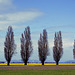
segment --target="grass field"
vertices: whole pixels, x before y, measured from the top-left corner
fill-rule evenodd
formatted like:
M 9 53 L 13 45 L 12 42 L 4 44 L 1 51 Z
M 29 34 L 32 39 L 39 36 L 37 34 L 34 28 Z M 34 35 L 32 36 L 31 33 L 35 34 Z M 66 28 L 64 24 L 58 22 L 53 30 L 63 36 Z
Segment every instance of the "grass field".
M 67 70 L 0 70 L 0 75 L 75 75 L 75 69 L 71 70 L 73 69 L 69 70 L 71 69 Z
M 75 65 L 75 63 L 59 63 L 59 65 Z M 27 63 L 27 65 L 42 65 L 42 63 Z M 24 63 L 10 63 L 10 65 L 24 65 Z M 44 63 L 44 65 L 56 65 L 56 63 Z M 7 65 L 7 63 L 0 63 L 0 65 Z
M 32 65 L 28 66 L 27 65 L 23 66 L 19 65 L 20 66 L 0 66 L 0 75 L 75 75 L 75 65 L 58 65 L 60 66 L 54 65 L 48 65 L 50 66 L 46 65 L 42 66 L 39 65 L 35 66 L 37 65 L 33 66 L 30 66 Z

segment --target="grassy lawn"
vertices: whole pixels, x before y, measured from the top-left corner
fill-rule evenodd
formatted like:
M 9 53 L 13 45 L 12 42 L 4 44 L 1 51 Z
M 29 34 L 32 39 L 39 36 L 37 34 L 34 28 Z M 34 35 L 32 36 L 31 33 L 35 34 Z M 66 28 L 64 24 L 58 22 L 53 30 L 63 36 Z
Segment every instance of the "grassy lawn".
M 75 75 L 75 69 L 71 70 L 0 70 L 0 75 Z

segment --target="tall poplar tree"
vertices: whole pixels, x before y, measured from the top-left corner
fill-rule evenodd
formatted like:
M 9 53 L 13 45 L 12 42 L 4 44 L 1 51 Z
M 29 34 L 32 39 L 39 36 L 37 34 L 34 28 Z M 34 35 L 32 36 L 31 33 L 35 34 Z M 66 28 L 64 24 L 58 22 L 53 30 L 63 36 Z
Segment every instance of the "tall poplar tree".
M 74 60 L 75 58 L 75 41 L 74 39 L 74 45 L 73 54 Z
M 44 62 L 49 54 L 49 50 L 47 38 L 47 33 L 45 29 L 43 31 L 43 37 L 41 33 L 40 35 L 40 39 L 38 41 L 38 47 L 39 59 L 41 62 L 43 66 L 44 64 Z
M 21 37 L 20 41 L 21 39 L 21 57 L 22 59 L 26 66 L 27 64 L 28 59 L 29 61 L 29 57 L 30 57 L 33 50 L 32 45 L 30 32 L 30 27 L 29 26 L 25 28 L 24 34 L 22 33 Z
M 6 35 L 4 44 L 5 48 L 4 46 L 4 52 L 5 58 L 7 62 L 7 65 L 9 65 L 9 64 L 14 53 L 15 53 L 16 45 L 14 41 L 14 35 L 13 30 L 11 26 L 9 26 L 8 29 L 7 35 Z
M 55 34 L 54 43 L 53 52 L 53 56 L 57 66 L 63 54 L 62 41 L 61 31 L 60 31 L 56 33 Z

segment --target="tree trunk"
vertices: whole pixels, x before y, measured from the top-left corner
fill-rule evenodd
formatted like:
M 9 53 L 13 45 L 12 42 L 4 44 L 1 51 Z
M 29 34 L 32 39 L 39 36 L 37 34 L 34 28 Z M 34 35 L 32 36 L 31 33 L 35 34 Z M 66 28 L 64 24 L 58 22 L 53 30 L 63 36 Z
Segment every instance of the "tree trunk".
M 9 66 L 10 62 L 9 60 L 7 63 L 8 67 Z
M 25 61 L 24 65 L 27 65 L 27 61 Z
M 8 51 L 8 57 L 7 64 L 9 67 L 10 60 L 11 58 L 9 56 L 9 49 Z
M 44 61 L 42 61 L 42 65 L 44 65 Z
M 60 62 L 56 61 L 56 65 L 58 65 L 58 63 Z

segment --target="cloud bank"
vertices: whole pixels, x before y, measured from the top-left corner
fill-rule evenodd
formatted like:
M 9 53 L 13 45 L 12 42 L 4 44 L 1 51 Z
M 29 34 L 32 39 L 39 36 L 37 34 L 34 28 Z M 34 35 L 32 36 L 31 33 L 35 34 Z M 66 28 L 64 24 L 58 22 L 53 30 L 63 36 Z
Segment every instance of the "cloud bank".
M 0 30 L 5 30 L 5 28 L 3 28 L 4 26 L 13 25 L 14 24 L 15 25 L 19 23 L 23 23 L 31 21 L 42 15 L 43 13 L 39 11 L 35 12 L 37 11 L 24 11 L 20 12 L 17 12 L 5 14 L 0 14 L 0 28 L 1 26 Z
M 13 2 L 13 0 L 0 0 L 0 9 L 1 11 L 9 9 L 14 7 Z

